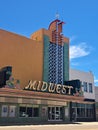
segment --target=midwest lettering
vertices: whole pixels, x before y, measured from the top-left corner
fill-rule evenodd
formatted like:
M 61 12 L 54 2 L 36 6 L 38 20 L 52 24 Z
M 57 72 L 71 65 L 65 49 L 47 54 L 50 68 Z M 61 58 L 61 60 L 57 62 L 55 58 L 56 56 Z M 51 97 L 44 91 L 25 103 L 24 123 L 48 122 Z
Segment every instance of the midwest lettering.
M 68 86 L 59 84 L 49 83 L 42 81 L 34 81 L 30 80 L 29 84 L 23 89 L 28 90 L 34 91 L 47 92 L 52 93 L 63 94 L 67 94 L 71 95 L 71 89 L 73 89 L 73 87 L 72 86 Z

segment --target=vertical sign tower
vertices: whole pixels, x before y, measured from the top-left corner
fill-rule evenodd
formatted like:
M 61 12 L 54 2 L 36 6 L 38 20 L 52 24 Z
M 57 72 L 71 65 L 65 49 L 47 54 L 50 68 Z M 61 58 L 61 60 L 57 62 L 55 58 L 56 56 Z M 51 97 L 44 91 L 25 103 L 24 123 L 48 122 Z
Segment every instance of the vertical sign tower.
M 52 32 L 52 39 L 49 45 L 49 79 L 48 77 L 49 81 L 50 82 L 58 84 L 63 84 L 64 82 L 64 72 L 63 74 L 64 68 L 64 64 L 63 66 L 64 62 L 64 45 L 63 38 L 62 29 L 62 25 L 65 23 L 61 21 L 57 19 L 51 23 L 49 27 L 49 30 L 53 31 Z

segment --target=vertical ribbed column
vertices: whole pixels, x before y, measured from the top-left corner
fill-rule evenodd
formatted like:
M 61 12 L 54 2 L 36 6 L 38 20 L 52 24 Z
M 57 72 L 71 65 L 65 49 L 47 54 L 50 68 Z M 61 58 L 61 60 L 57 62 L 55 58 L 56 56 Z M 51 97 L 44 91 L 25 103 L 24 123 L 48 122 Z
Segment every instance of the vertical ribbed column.
M 48 80 L 49 82 L 53 82 L 53 46 L 50 42 L 49 47 L 49 71 Z
M 43 69 L 43 81 L 44 81 L 48 82 L 49 68 L 49 46 L 50 42 L 49 41 L 49 37 L 46 35 L 44 35 L 44 49 L 43 56 L 44 60 Z
M 63 46 L 59 45 L 58 48 L 58 83 L 63 84 L 63 60 L 64 62 L 63 58 L 64 60 L 63 55 Z
M 68 43 L 64 43 L 64 72 L 63 70 L 64 74 L 64 81 L 68 81 L 69 79 L 69 44 Z
M 49 76 L 48 74 L 49 80 L 48 78 L 49 82 L 56 83 L 56 44 L 50 43 L 49 46 Z

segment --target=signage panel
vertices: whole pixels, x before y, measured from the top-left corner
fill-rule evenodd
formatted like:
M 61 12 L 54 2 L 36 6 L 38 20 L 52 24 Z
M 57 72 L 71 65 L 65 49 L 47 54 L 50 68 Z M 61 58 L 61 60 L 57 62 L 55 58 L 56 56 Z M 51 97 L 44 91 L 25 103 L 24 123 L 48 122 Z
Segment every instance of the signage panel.
M 28 85 L 24 88 L 25 90 L 38 91 L 43 92 L 54 93 L 66 95 L 66 94 L 71 95 L 71 90 L 74 88 L 71 86 L 63 85 L 59 84 L 49 83 L 42 81 L 33 81 L 31 80 Z

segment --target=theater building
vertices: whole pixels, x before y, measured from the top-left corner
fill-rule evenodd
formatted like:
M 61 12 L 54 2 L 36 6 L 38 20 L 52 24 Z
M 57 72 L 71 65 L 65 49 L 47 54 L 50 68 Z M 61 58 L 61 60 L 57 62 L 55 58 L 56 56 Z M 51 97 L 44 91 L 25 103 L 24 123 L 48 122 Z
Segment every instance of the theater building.
M 98 121 L 98 86 L 95 86 L 95 95 L 96 107 L 96 121 Z
M 69 39 L 62 34 L 62 29 L 64 22 L 57 19 L 50 23 L 48 30 L 42 29 L 32 34 L 30 38 L 27 38 L 4 30 L 0 30 L 0 88 L 0 123 L 3 124 L 8 123 L 14 124 L 18 123 L 22 124 L 35 123 L 65 123 L 73 120 L 78 121 L 93 121 L 95 120 L 95 111 L 94 107 L 95 105 L 94 101 L 89 103 L 85 98 L 82 91 L 81 86 L 81 81 L 78 79 L 70 80 L 69 77 Z M 77 112 L 76 109 L 74 109 L 77 108 Z

